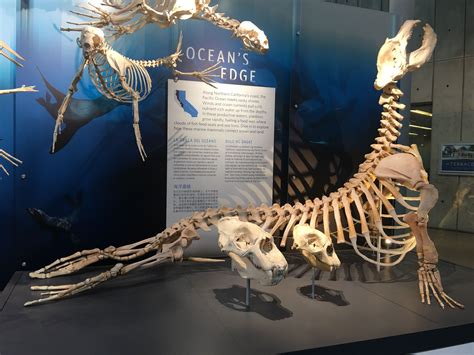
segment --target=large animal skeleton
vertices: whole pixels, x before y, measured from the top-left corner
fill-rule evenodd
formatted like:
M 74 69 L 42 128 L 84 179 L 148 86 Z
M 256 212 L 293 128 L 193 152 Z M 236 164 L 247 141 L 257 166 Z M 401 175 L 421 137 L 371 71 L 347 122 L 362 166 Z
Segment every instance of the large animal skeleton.
M 4 57 L 11 62 L 20 67 L 24 66 L 19 62 L 25 60 L 24 58 L 11 48 L 4 42 L 0 39 L 0 55 Z M 21 86 L 20 88 L 8 89 L 4 90 L 0 90 L 0 95 L 24 92 L 37 92 L 34 86 Z M 0 149 L 0 158 L 2 158 L 12 165 L 16 167 L 23 162 L 16 158 L 2 149 Z M 10 175 L 9 174 L 4 165 L 0 163 L 0 168 L 6 175 Z
M 329 195 L 302 203 L 242 208 L 230 208 L 208 209 L 181 220 L 155 236 L 126 246 L 87 250 L 57 260 L 49 265 L 30 273 L 30 277 L 44 279 L 70 274 L 101 260 L 110 259 L 118 263 L 110 270 L 76 284 L 57 286 L 33 286 L 33 290 L 42 291 L 43 298 L 26 303 L 27 306 L 64 298 L 92 288 L 106 281 L 134 270 L 152 267 L 163 263 L 183 260 L 183 250 L 199 237 L 197 230 L 208 230 L 222 218 L 228 216 L 237 216 L 243 221 L 254 223 L 272 235 L 282 230 L 280 246 L 284 247 L 291 235 L 296 233 L 294 248 L 309 251 L 304 242 L 298 242 L 299 226 L 309 224 L 309 228 L 318 228 L 327 236 L 334 236 L 338 243 L 350 243 L 358 255 L 368 262 L 381 266 L 392 266 L 398 264 L 408 252 L 416 247 L 419 265 L 418 273 L 421 302 L 431 304 L 431 293 L 443 309 L 446 303 L 450 308 L 465 307 L 445 293 L 437 267 L 438 257 L 436 249 L 427 232 L 428 213 L 436 203 L 438 195 L 436 188 L 429 183 L 416 146 L 403 146 L 395 143 L 400 133 L 403 117 L 397 110 L 406 107 L 398 101 L 403 94 L 396 84 L 407 72 L 415 70 L 429 60 L 436 43 L 436 35 L 428 24 L 424 26 L 424 37 L 421 47 L 407 56 L 406 47 L 414 27 L 420 21 L 405 21 L 396 37 L 386 40 L 379 53 L 377 62 L 378 74 L 374 87 L 383 90 L 379 102 L 383 109 L 379 134 L 372 146 L 372 152 L 366 155 L 356 174 L 337 191 Z M 419 196 L 415 198 L 406 196 L 400 186 L 419 192 Z M 399 214 L 395 208 L 393 200 L 406 209 L 407 214 Z M 372 258 L 363 251 L 378 252 L 382 258 Z
M 171 27 L 179 20 L 195 19 L 207 21 L 220 28 L 231 31 L 233 35 L 241 40 L 246 49 L 262 53 L 268 52 L 269 42 L 263 31 L 250 21 L 241 22 L 217 12 L 218 5 L 210 6 L 210 0 L 104 0 L 104 5 L 110 7 L 111 12 L 91 4 L 78 6 L 85 12 L 71 11 L 75 14 L 92 20 L 85 22 L 68 22 L 69 24 L 81 26 L 91 26 L 99 28 L 105 28 L 111 32 L 111 37 L 115 39 L 125 34 L 131 34 L 151 23 L 155 24 L 163 28 Z M 63 28 L 64 31 L 74 31 L 74 28 Z

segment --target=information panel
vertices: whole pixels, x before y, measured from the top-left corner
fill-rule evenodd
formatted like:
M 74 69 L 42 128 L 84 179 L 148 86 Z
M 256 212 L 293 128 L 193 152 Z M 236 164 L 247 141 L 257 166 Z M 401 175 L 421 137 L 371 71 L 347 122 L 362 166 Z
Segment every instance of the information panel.
M 439 175 L 449 175 L 470 176 L 474 175 L 474 144 L 470 143 L 456 143 L 452 144 L 441 144 L 441 155 L 439 171 Z
M 200 82 L 182 80 L 178 81 L 168 80 L 168 153 L 167 176 L 167 226 L 194 212 L 224 206 L 245 206 L 272 202 L 275 88 L 225 84 L 215 84 L 216 88 Z

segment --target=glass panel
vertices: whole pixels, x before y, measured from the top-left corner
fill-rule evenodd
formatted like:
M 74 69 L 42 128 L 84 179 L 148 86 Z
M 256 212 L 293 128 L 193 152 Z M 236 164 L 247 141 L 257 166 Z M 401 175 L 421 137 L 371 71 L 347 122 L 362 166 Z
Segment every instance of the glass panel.
M 289 192 L 289 199 L 303 201 L 307 198 L 314 198 L 335 190 L 351 177 L 374 141 L 379 127 L 381 109 L 378 103 L 379 93 L 372 87 L 376 74 L 376 60 L 378 51 L 387 36 L 393 33 L 395 18 L 392 14 L 327 3 L 321 3 L 309 0 L 302 0 L 301 13 L 300 35 L 297 42 L 297 60 L 293 77 L 292 103 L 296 105 L 290 119 Z
M 411 106 L 410 115 L 409 144 L 416 144 L 421 155 L 425 169 L 430 177 L 431 144 L 432 122 L 432 102 L 427 103 L 413 103 Z
M 0 292 L 12 272 L 16 270 L 15 261 L 15 252 L 14 224 L 15 220 L 14 211 L 14 186 L 16 173 L 14 168 L 4 160 L 0 158 L 0 164 L 3 164 L 10 174 L 8 177 L 0 168 L 0 194 L 1 198 L 0 203 Z M 22 158 L 16 153 L 14 145 L 14 128 L 15 130 L 13 105 L 15 98 L 11 93 L 10 95 L 0 95 L 0 148 L 11 154 Z M 18 51 L 16 44 L 16 0 L 6 0 L 0 2 L 0 40 L 4 41 L 10 48 Z M 0 56 L 0 90 L 11 89 L 15 87 L 15 74 L 16 70 L 15 65 L 2 56 Z M 2 53 L 8 53 L 5 49 Z

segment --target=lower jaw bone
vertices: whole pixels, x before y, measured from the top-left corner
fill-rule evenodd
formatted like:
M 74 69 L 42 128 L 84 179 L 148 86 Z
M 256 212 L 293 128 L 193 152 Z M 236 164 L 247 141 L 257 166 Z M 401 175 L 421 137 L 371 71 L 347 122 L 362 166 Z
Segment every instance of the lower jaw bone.
M 329 271 L 329 272 L 335 269 L 335 267 L 322 262 L 318 259 L 312 254 L 304 250 L 303 249 L 302 254 L 305 259 L 311 267 L 319 269 L 323 271 Z

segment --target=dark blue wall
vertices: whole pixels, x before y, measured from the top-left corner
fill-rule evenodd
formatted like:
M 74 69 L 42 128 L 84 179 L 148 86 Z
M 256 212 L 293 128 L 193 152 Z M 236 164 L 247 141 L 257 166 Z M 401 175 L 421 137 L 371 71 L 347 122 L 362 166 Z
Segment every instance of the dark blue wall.
M 16 84 L 37 84 L 39 93 L 25 94 L 1 98 L 0 143 L 25 161 L 13 176 L 0 180 L 0 261 L 0 286 L 24 261 L 28 269 L 37 267 L 54 259 L 80 249 L 118 245 L 153 235 L 165 228 L 166 176 L 166 82 L 170 73 L 164 69 L 152 70 L 153 94 L 140 105 L 143 140 L 149 159 L 142 164 L 137 151 L 132 128 L 132 107 L 101 98 L 85 74 L 66 118 L 66 129 L 60 139 L 58 152 L 52 156 L 50 150 L 53 128 L 58 107 L 82 59 L 75 40 L 76 33 L 62 33 L 57 29 L 67 21 L 79 19 L 67 12 L 79 1 L 53 0 L 30 0 L 20 12 L 15 1 L 1 1 L 0 37 L 8 43 L 17 43 L 17 48 L 28 60 L 26 68 L 16 70 Z M 288 189 L 288 170 L 299 178 L 308 173 L 292 166 L 292 154 L 299 151 L 303 156 L 318 143 L 319 159 L 323 161 L 342 154 L 349 156 L 347 165 L 353 167 L 372 141 L 378 119 L 377 97 L 372 88 L 377 50 L 382 40 L 391 33 L 392 17 L 384 13 L 310 1 L 279 0 L 270 2 L 247 0 L 220 0 L 220 10 L 237 19 L 254 21 L 269 36 L 271 51 L 266 55 L 250 54 L 250 67 L 258 71 L 255 85 L 277 87 L 275 147 L 275 200 L 284 201 L 300 197 L 292 186 Z M 152 24 L 130 37 L 123 38 L 114 43 L 114 48 L 127 56 L 140 59 L 162 57 L 174 51 L 180 29 L 184 35 L 184 46 L 220 48 L 232 51 L 242 51 L 241 43 L 227 32 L 204 22 L 186 21 L 170 29 L 160 29 Z M 65 218 L 72 226 L 69 232 L 47 227 L 28 212 L 27 208 L 38 208 L 55 217 Z M 15 73 L 15 69 L 2 61 L 0 67 L 2 88 L 14 85 L 13 79 L 6 83 L 3 76 Z M 6 20 L 16 30 L 3 32 Z M 288 144 L 289 138 L 301 140 L 302 145 Z M 308 194 L 317 194 L 318 179 Z M 314 172 L 320 167 L 314 162 L 308 169 Z M 185 71 L 189 63 L 184 60 L 181 68 Z M 301 37 L 296 36 L 296 29 L 301 30 Z M 341 173 L 348 174 L 351 167 Z

